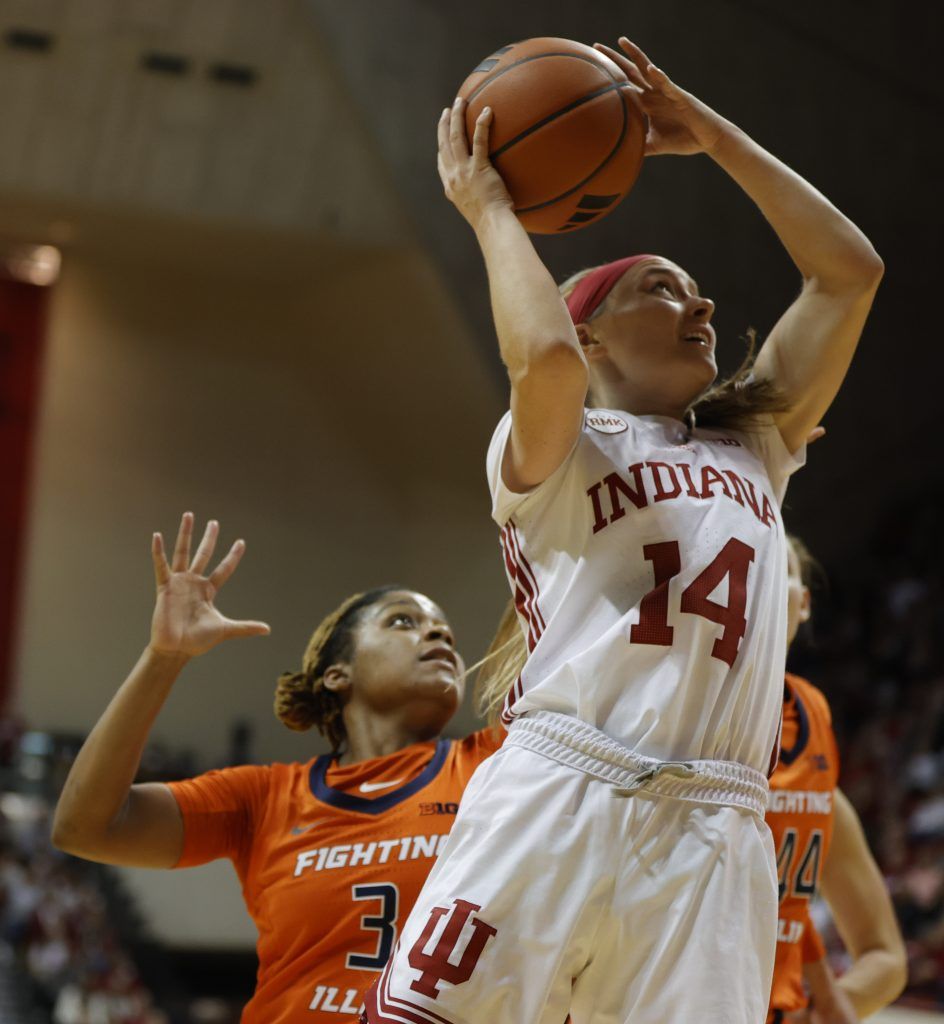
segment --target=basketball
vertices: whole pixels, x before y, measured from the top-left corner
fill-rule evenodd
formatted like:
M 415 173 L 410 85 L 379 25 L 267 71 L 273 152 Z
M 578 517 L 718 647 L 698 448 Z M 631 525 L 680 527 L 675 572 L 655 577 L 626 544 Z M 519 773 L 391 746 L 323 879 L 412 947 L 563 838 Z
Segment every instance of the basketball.
M 466 130 L 471 141 L 475 122 L 485 106 L 493 108 L 489 157 L 512 195 L 516 214 L 527 231 L 541 235 L 575 231 L 600 219 L 613 210 L 634 185 L 643 160 L 647 121 L 633 88 L 622 70 L 608 57 L 589 46 L 562 38 L 540 37 L 501 47 L 478 65 L 461 86 L 458 94 L 466 101 Z

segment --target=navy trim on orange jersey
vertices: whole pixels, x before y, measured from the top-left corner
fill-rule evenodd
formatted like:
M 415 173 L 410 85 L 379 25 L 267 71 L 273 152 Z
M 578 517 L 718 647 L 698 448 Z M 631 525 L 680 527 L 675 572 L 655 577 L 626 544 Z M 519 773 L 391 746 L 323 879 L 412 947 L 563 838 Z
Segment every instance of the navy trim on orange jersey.
M 367 799 L 330 787 L 325 780 L 326 772 L 332 761 L 332 755 L 323 755 L 316 759 L 311 768 L 309 778 L 311 791 L 315 798 L 325 803 L 342 809 L 376 815 L 390 809 L 416 793 L 427 785 L 437 776 L 443 765 L 452 743 L 450 739 L 439 739 L 433 756 L 422 772 L 409 782 L 387 794 L 373 799 Z
M 791 765 L 805 749 L 809 741 L 810 730 L 808 714 L 796 688 L 789 687 L 795 702 L 798 720 L 798 729 L 796 742 L 792 748 L 781 747 L 780 756 L 780 762 L 786 765 Z

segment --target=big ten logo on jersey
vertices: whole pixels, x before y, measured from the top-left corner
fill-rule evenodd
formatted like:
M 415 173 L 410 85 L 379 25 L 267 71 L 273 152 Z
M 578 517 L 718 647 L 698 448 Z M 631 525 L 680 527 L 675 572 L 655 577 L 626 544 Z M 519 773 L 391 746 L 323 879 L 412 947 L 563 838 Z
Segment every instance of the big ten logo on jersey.
M 440 982 L 444 981 L 456 986 L 469 980 L 490 938 L 497 934 L 497 929 L 475 915 L 481 909 L 479 905 L 457 898 L 451 907 L 434 907 L 420 936 L 409 952 L 408 959 L 411 967 L 421 972 L 418 978 L 411 982 L 411 989 L 433 999 L 438 999 Z M 432 950 L 428 948 L 441 923 L 442 928 Z
M 341 844 L 310 849 L 297 854 L 293 876 L 298 877 L 308 871 L 322 871 L 364 867 L 391 862 L 424 859 L 436 859 L 448 838 L 447 834 L 417 835 L 361 843 Z
M 458 812 L 458 802 L 426 802 L 419 805 L 421 816 L 438 815 L 446 815 L 455 816 Z

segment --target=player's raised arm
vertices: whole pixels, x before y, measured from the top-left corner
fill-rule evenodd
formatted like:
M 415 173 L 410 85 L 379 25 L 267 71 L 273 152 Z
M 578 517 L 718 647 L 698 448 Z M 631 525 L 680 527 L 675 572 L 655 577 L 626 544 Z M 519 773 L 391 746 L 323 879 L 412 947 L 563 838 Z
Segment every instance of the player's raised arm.
M 765 342 L 755 364 L 755 377 L 773 380 L 786 396 L 790 408 L 773 416 L 788 449 L 795 452 L 824 415 L 845 377 L 885 267 L 865 235 L 816 189 L 732 124 L 674 83 L 636 46 L 624 37 L 620 39 L 621 54 L 607 47 L 598 47 L 618 63 L 641 91 L 640 100 L 650 119 L 647 154 L 705 152 L 742 187 L 767 219 L 801 274 L 803 282 L 799 296 L 784 313 Z
M 488 159 L 488 137 L 491 113 L 487 107 L 477 121 L 470 151 L 466 136 L 464 102 L 460 100 L 442 112 L 438 128 L 438 169 L 447 195 L 475 231 L 486 263 L 493 315 L 501 353 L 511 384 L 512 433 L 502 470 L 506 486 L 519 493 L 537 485 L 553 473 L 569 454 L 580 432 L 588 381 L 588 370 L 575 329 L 556 284 L 515 215 L 505 184 Z
M 264 623 L 226 619 L 214 606 L 215 595 L 237 567 L 246 546 L 238 540 L 212 573 L 205 576 L 220 528 L 211 520 L 192 560 L 190 554 L 193 518 L 190 512 L 183 516 L 171 562 L 167 561 L 160 533 L 153 535 L 152 547 L 157 593 L 150 642 L 83 745 L 69 773 L 55 812 L 52 841 L 59 849 L 90 860 L 140 867 L 172 867 L 178 862 L 183 844 L 183 824 L 176 799 L 164 784 L 133 784 L 150 729 L 186 662 L 231 637 L 263 635 L 270 631 Z

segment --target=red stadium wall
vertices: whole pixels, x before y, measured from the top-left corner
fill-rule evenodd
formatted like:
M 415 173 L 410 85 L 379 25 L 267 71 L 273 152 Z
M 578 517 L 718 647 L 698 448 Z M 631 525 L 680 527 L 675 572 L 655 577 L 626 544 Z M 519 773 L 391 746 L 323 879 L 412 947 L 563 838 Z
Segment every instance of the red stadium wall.
M 0 633 L 0 712 L 7 709 L 13 687 L 13 656 L 22 560 L 25 543 L 31 459 L 39 398 L 41 368 L 48 289 L 0 277 L 0 473 Z

